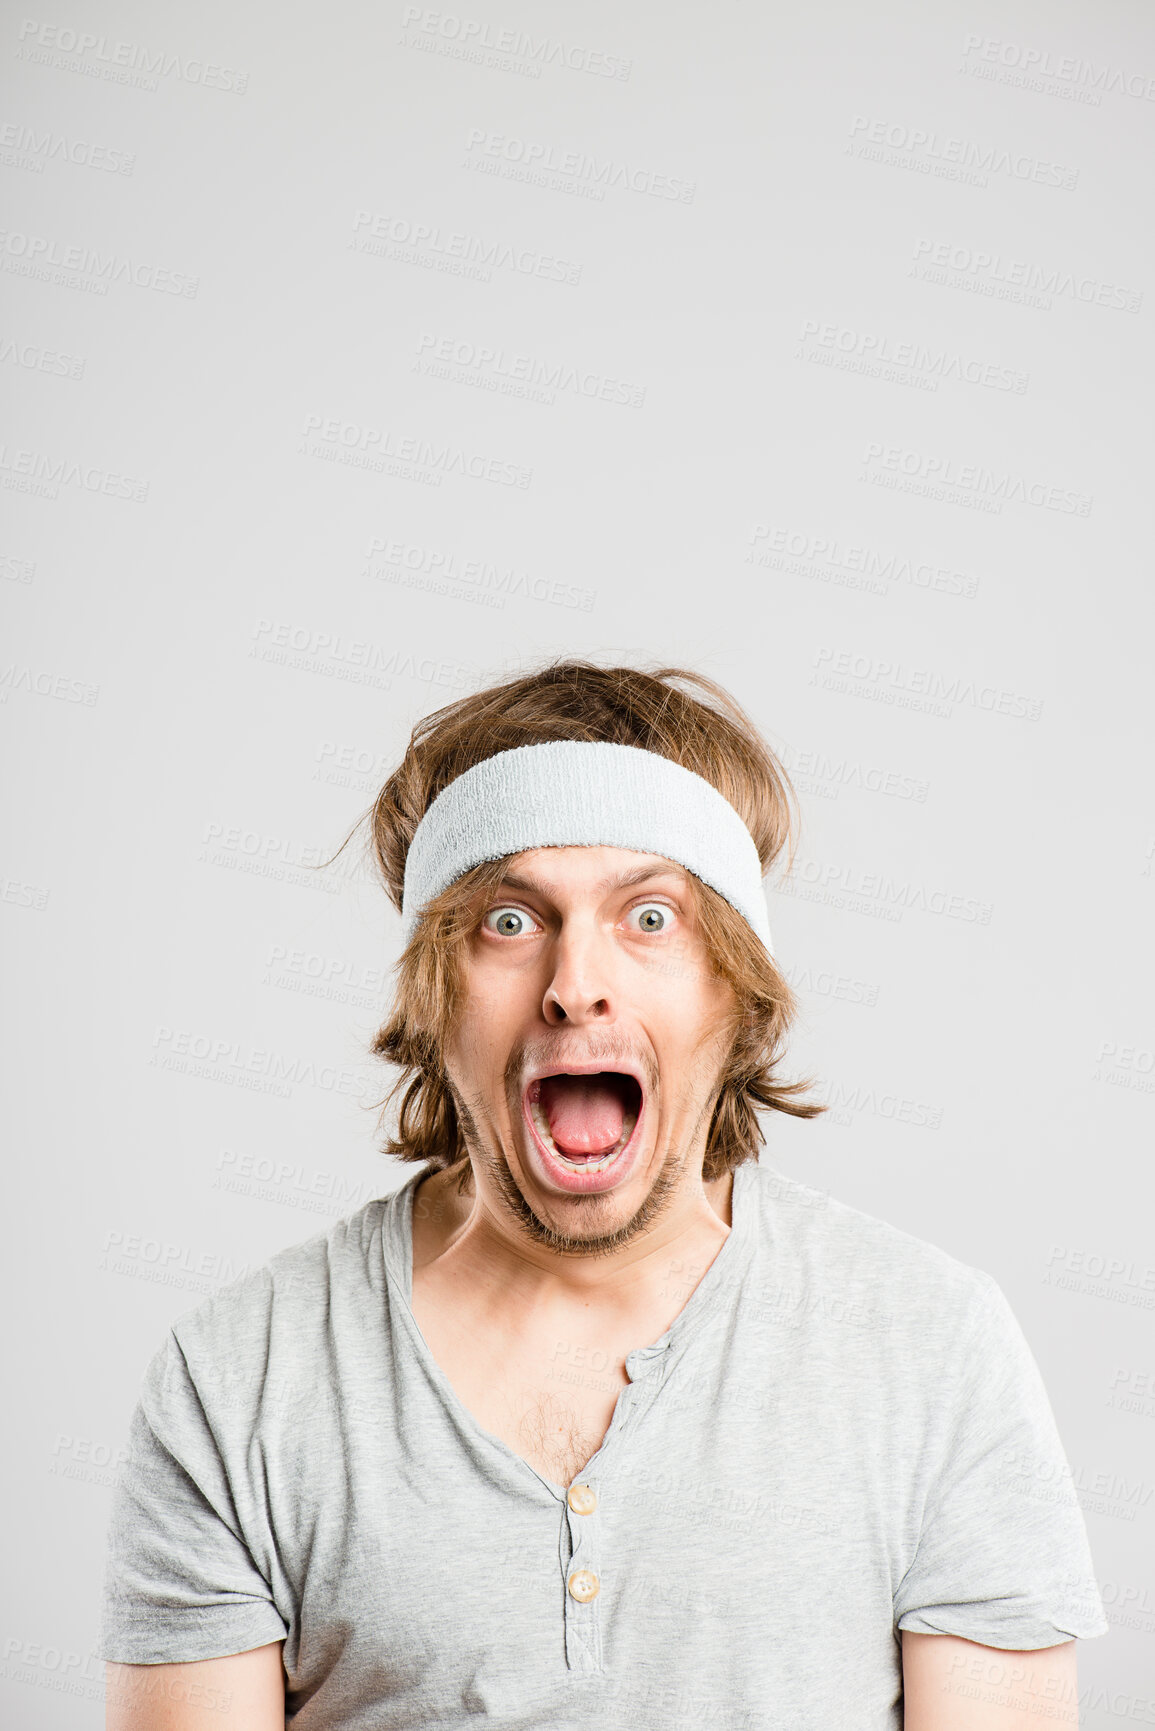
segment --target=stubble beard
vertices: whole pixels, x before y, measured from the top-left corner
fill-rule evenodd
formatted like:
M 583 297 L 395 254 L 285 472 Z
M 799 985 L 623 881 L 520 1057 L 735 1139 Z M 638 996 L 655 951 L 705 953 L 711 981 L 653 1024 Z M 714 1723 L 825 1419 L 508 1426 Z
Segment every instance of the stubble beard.
M 611 1255 L 653 1226 L 669 1208 L 682 1184 L 689 1160 L 714 1104 L 713 1097 L 703 1103 L 680 1156 L 675 1149 L 668 1151 L 642 1204 L 628 1220 L 610 1229 L 599 1228 L 598 1220 L 613 1207 L 613 1191 L 571 1198 L 593 1222 L 589 1231 L 577 1234 L 560 1230 L 537 1214 L 520 1188 L 499 1140 L 496 1147 L 489 1147 L 472 1113 L 451 1079 L 447 1080 L 474 1175 L 483 1169 L 501 1197 L 510 1218 L 531 1241 L 554 1254 L 577 1257 L 602 1257 Z M 506 1074 L 506 1096 L 511 1102 L 523 1067 L 511 1061 Z M 657 1086 L 647 1093 L 647 1107 L 657 1102 Z M 517 1114 L 510 1113 L 515 1124 L 519 1121 L 521 1101 L 517 1101 Z

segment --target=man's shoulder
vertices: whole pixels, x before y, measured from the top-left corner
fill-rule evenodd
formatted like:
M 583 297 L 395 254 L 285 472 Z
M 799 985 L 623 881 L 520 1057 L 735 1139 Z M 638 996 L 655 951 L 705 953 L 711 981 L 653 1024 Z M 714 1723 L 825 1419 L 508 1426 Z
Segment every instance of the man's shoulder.
M 304 1240 L 277 1251 L 260 1266 L 233 1279 L 174 1320 L 145 1370 L 140 1389 L 142 1411 L 158 1436 L 186 1436 L 209 1422 L 219 1447 L 244 1449 L 256 1426 L 299 1428 L 332 1399 L 334 1390 L 372 1347 L 374 1329 L 389 1329 L 382 1233 L 393 1195 L 373 1199 Z
M 172 1334 L 186 1354 L 244 1351 L 244 1346 L 270 1343 L 275 1333 L 287 1339 L 308 1335 L 311 1325 L 322 1324 L 334 1304 L 372 1302 L 373 1293 L 383 1287 L 382 1232 L 384 1217 L 393 1199 L 393 1192 L 373 1199 L 305 1239 L 282 1248 L 260 1265 L 227 1283 L 173 1320 Z
M 924 1307 L 967 1313 L 985 1306 L 998 1289 L 991 1275 L 951 1254 L 944 1248 L 829 1192 L 799 1181 L 764 1162 L 753 1169 L 752 1189 L 758 1198 L 757 1217 L 761 1242 L 771 1249 L 777 1265 L 812 1284 L 855 1289 L 887 1313 L 913 1315 Z

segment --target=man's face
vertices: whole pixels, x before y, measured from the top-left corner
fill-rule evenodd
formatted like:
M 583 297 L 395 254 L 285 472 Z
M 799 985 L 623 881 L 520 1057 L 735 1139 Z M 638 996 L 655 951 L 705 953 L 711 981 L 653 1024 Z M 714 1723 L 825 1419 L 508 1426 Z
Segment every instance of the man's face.
M 682 868 L 659 856 L 600 846 L 536 849 L 511 857 L 500 887 L 475 903 L 480 919 L 462 957 L 463 1001 L 445 1059 L 480 1195 L 495 1211 L 513 1217 L 535 1242 L 569 1255 L 608 1252 L 627 1242 L 683 1195 L 699 1189 L 706 1136 L 730 1040 L 731 988 L 713 973 L 695 918 L 691 884 Z

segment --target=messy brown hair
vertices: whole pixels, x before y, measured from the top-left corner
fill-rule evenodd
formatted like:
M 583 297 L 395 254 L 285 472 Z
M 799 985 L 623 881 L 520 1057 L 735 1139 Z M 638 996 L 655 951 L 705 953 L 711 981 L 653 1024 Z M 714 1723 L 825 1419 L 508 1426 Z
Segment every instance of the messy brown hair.
M 785 770 L 734 697 L 706 675 L 682 668 L 602 667 L 587 660 L 566 658 L 456 700 L 417 722 L 402 761 L 341 847 L 367 822 L 374 865 L 395 908 L 401 911 L 406 857 L 418 824 L 435 797 L 469 768 L 504 750 L 558 740 L 611 742 L 646 749 L 677 762 L 710 782 L 740 812 L 755 842 L 764 874 L 785 850 L 789 870 L 796 831 L 795 795 Z M 397 1128 L 382 1150 L 404 1161 L 429 1162 L 439 1171 L 469 1160 L 443 1056 L 461 1002 L 461 954 L 477 923 L 476 899 L 499 884 L 507 863 L 497 859 L 479 864 L 426 904 L 422 919 L 396 965 L 397 984 L 391 1013 L 372 1041 L 371 1052 L 401 1070 L 382 1105 L 382 1123 L 400 1094 Z M 828 1108 L 799 1098 L 812 1082 L 781 1080 L 778 1074 L 786 1034 L 798 1011 L 793 991 L 744 918 L 714 890 L 689 874 L 696 917 L 713 970 L 732 987 L 731 1044 L 709 1126 L 702 1173 L 707 1182 L 755 1159 L 764 1140 L 757 1115 L 760 1108 L 810 1119 Z

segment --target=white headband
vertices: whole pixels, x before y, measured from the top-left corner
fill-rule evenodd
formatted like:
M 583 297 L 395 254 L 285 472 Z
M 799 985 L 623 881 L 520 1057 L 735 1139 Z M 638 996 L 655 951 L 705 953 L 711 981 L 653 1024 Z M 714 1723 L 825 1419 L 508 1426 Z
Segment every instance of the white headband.
M 480 862 L 548 846 L 603 845 L 660 855 L 685 867 L 730 903 L 743 916 L 773 956 L 760 861 L 752 836 L 737 811 L 711 783 L 678 763 L 648 750 L 606 742 L 557 741 L 501 751 L 464 772 L 433 800 L 417 827 L 406 860 L 402 913 L 405 944 L 412 938 L 423 906 Z

